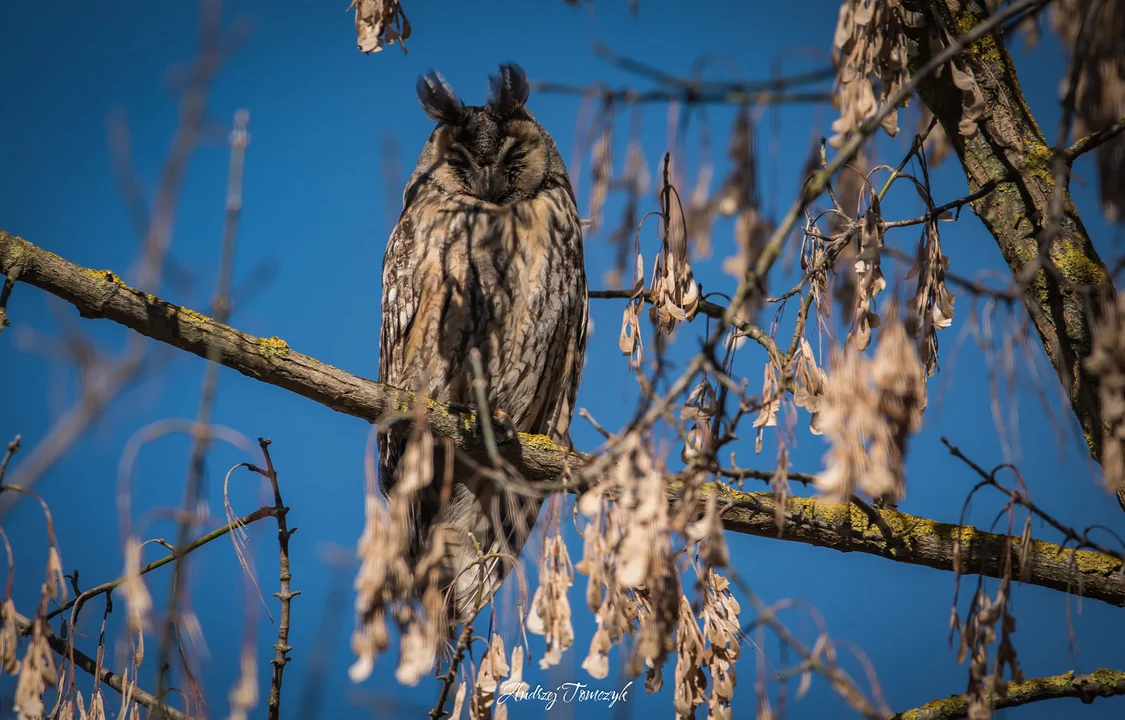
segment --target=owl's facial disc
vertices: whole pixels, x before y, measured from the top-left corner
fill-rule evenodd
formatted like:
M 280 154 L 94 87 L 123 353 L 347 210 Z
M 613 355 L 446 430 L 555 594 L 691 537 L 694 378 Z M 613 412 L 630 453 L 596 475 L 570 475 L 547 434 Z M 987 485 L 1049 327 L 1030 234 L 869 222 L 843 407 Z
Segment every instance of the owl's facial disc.
M 431 177 L 445 193 L 467 195 L 496 204 L 505 205 L 532 198 L 545 180 L 549 164 L 547 144 L 537 123 L 521 116 L 505 120 L 497 117 L 486 108 L 466 108 L 461 122 L 440 124 L 434 135 L 435 153 Z

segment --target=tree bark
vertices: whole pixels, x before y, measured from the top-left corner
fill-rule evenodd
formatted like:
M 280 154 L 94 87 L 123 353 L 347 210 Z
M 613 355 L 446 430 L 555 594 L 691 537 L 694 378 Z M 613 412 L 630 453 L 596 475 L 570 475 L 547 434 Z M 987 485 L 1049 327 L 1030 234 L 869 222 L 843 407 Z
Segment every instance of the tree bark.
M 1095 699 L 1125 695 L 1125 672 L 1103 668 L 1088 674 L 1077 675 L 1072 671 L 1056 676 L 1035 678 L 1023 682 L 1010 684 L 1006 696 L 993 696 L 993 707 L 998 710 L 1056 698 L 1077 698 L 1088 704 Z M 894 716 L 891 720 L 955 720 L 968 717 L 969 699 L 967 695 L 956 695 L 942 700 L 935 700 L 923 706 Z
M 1053 148 L 1047 143 L 1024 98 L 1013 64 L 998 30 L 993 30 L 967 48 L 959 57 L 968 64 L 989 108 L 978 124 L 978 132 L 967 140 L 959 134 L 963 93 L 953 84 L 952 73 L 947 71 L 920 84 L 919 96 L 943 127 L 963 167 L 971 193 L 993 182 L 995 189 L 970 205 L 992 235 L 1015 278 L 1029 278 L 1023 289 L 1023 299 L 1046 352 L 1070 400 L 1071 407 L 1082 428 L 1091 458 L 1101 463 L 1104 426 L 1101 417 L 1097 378 L 1085 369 L 1082 361 L 1091 353 L 1092 327 L 1100 315 L 1100 299 L 1114 296 L 1113 282 L 1092 243 L 1065 184 L 1057 190 L 1064 193 L 1060 228 L 1044 256 L 1050 260 L 1031 273 L 1040 258 L 1040 246 L 1055 185 Z M 987 15 L 978 0 L 943 0 L 913 4 L 956 38 L 975 26 Z M 922 34 L 931 31 L 929 25 L 916 31 L 920 54 L 916 61 L 920 66 L 928 60 L 930 48 Z

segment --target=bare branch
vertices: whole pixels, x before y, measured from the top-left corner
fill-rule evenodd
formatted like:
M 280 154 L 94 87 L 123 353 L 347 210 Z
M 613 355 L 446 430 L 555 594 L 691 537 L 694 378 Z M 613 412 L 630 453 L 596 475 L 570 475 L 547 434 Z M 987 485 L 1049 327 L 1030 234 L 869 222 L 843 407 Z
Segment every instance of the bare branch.
M 105 317 L 147 336 L 205 358 L 214 347 L 219 362 L 247 376 L 288 390 L 340 412 L 372 422 L 391 416 L 408 414 L 414 406 L 413 393 L 363 379 L 291 350 L 282 339 L 250 336 L 188 309 L 175 306 L 129 287 L 111 272 L 85 269 L 0 230 L 0 273 L 18 260 L 25 269 L 20 279 L 74 303 L 84 317 Z M 1008 538 L 969 527 L 946 524 L 885 508 L 877 512 L 907 546 L 906 552 L 886 540 L 863 511 L 852 505 L 795 497 L 786 501 L 781 538 L 848 552 L 858 552 L 948 571 L 954 570 L 953 538 L 959 537 L 965 556 L 959 560 L 961 568 L 999 578 L 1005 559 L 1000 553 Z M 1125 607 L 1125 586 L 1119 558 L 1101 553 L 1069 549 L 1042 541 L 1032 541 L 1027 583 L 1073 593 Z M 566 467 L 579 468 L 590 463 L 589 455 L 564 450 L 544 436 L 519 433 L 518 441 L 499 444 L 499 453 L 530 483 L 556 483 Z M 772 494 L 740 492 L 717 482 L 707 485 L 731 506 L 722 517 L 727 530 L 777 539 L 778 535 Z M 483 464 L 489 459 L 474 411 L 427 401 L 429 427 Z M 1020 548 L 1020 538 L 1012 538 L 1012 548 Z
M 45 629 L 47 642 L 53 651 L 63 658 L 72 659 L 76 665 L 116 691 L 123 694 L 126 688 L 126 679 L 100 665 L 92 658 L 78 650 L 71 644 Z M 130 682 L 128 689 L 130 699 L 149 709 L 158 709 L 169 720 L 191 720 L 190 716 L 158 701 L 155 697 Z M 17 613 L 13 619 L 22 633 L 29 632 L 32 624 L 29 619 Z
M 1078 140 L 1068 148 L 1065 154 L 1067 162 L 1072 164 L 1078 157 L 1097 148 L 1121 134 L 1125 129 L 1125 117 L 1122 117 L 1109 127 L 1091 134 Z
M 277 720 L 280 716 L 280 701 L 284 668 L 290 661 L 288 654 L 292 649 L 288 642 L 290 628 L 291 600 L 301 592 L 291 590 L 291 579 L 289 549 L 289 539 L 296 532 L 296 528 L 289 529 L 287 522 L 288 508 L 283 503 L 277 478 L 277 474 L 269 449 L 272 440 L 259 438 L 258 441 L 266 463 L 265 469 L 250 467 L 270 481 L 274 495 L 275 505 L 271 510 L 278 523 L 279 563 L 279 592 L 274 595 L 281 601 L 281 610 L 278 629 L 278 642 L 274 645 L 275 656 L 271 663 L 273 667 L 268 707 L 268 720 Z
M 1079 698 L 1085 703 L 1090 703 L 1096 698 L 1101 698 L 1125 695 L 1125 671 L 1100 669 L 1088 674 L 1077 675 L 1072 671 L 1060 675 L 1036 678 L 1022 682 L 1009 684 L 1006 696 L 993 696 L 993 706 L 996 710 L 1024 705 L 1044 700 L 1059 698 Z M 895 715 L 891 720 L 954 720 L 967 717 L 969 697 L 965 695 L 956 695 L 942 700 L 936 700 L 918 708 Z
M 198 539 L 183 547 L 182 554 L 188 554 L 213 541 L 228 534 L 235 527 L 245 526 L 276 514 L 277 508 L 263 507 L 238 519 L 236 523 L 227 523 L 198 538 Z M 124 583 L 128 578 L 123 576 L 85 591 L 82 595 L 51 611 L 44 618 L 49 621 L 77 604 L 86 602 L 102 594 L 110 592 Z M 173 552 L 140 568 L 137 574 L 142 576 L 172 562 L 176 559 L 176 553 Z

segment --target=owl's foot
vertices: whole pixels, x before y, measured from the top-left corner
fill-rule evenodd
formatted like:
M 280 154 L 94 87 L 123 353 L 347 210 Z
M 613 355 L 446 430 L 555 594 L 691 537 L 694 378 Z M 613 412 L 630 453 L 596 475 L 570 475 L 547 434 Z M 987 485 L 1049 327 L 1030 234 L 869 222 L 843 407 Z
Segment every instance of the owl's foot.
M 498 444 L 504 444 L 516 440 L 518 436 L 518 432 L 515 427 L 513 422 L 509 416 L 501 410 L 497 409 L 491 412 L 493 429 L 496 436 L 496 440 Z

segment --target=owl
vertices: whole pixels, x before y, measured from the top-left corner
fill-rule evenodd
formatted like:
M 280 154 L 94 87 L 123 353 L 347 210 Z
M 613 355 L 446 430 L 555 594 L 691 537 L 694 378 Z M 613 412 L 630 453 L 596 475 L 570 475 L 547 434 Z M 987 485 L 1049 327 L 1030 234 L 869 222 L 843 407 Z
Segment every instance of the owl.
M 476 406 L 470 351 L 480 351 L 490 411 L 503 413 L 516 431 L 549 435 L 559 443 L 569 443 L 568 431 L 584 361 L 588 300 L 580 219 L 568 173 L 552 138 L 526 107 L 530 87 L 524 71 L 509 63 L 490 79 L 491 92 L 485 106 L 465 106 L 442 76 L 432 70 L 417 81 L 418 97 L 427 116 L 437 123 L 406 186 L 402 214 L 389 239 L 384 256 L 379 382 L 417 392 L 440 402 Z M 493 595 L 512 566 L 507 559 L 489 559 L 484 577 L 474 561 L 492 552 L 516 559 L 539 512 L 541 501 L 509 492 L 453 456 L 439 442 L 435 444 L 434 481 L 417 495 L 411 519 L 413 563 L 428 552 L 435 534 L 442 533 L 440 574 L 450 589 L 450 619 L 454 625 L 472 619 L 479 595 L 483 606 Z M 397 432 L 379 436 L 380 484 L 385 494 L 393 485 L 406 440 Z

